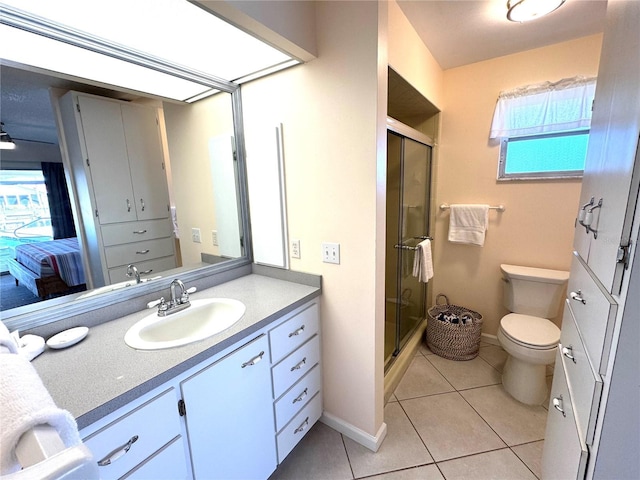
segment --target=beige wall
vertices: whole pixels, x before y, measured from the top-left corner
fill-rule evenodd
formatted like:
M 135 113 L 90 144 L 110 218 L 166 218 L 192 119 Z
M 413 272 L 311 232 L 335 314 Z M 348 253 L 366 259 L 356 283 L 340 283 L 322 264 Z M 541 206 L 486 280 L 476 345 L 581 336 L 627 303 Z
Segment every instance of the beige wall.
M 436 206 L 442 203 L 474 203 L 505 204 L 505 213 L 490 212 L 490 222 L 484 248 L 447 243 L 449 213 L 437 211 L 436 232 L 434 248 L 434 294 L 444 292 L 452 303 L 465 305 L 483 314 L 485 322 L 482 332 L 496 335 L 500 318 L 507 312 L 502 306 L 502 286 L 499 265 L 504 263 L 566 270 L 570 268 L 574 221 L 580 194 L 580 181 L 496 182 L 499 148 L 497 143 L 489 141 L 488 136 L 496 99 L 500 91 L 527 84 L 579 75 L 597 75 L 601 36 L 597 35 L 444 71 L 444 96 L 436 186 Z
M 318 58 L 308 63 L 244 85 L 242 89 L 244 119 L 247 135 L 263 125 L 283 124 L 289 238 L 301 240 L 301 259 L 291 259 L 291 269 L 319 274 L 323 276 L 323 293 L 321 301 L 324 403 L 325 412 L 373 436 L 382 425 L 382 321 L 376 320 L 376 303 L 385 296 L 377 291 L 385 282 L 380 277 L 376 237 L 379 229 L 377 196 L 385 190 L 380 187 L 378 173 L 379 151 L 384 152 L 386 146 L 377 144 L 380 131 L 379 110 L 378 27 L 380 6 L 375 2 L 318 2 L 316 9 Z M 321 263 L 321 242 L 336 242 L 340 244 L 341 265 Z M 386 115 L 386 97 L 382 104 Z M 383 76 L 386 82 L 386 62 Z
M 231 94 L 221 93 L 192 104 L 180 104 L 164 102 L 163 109 L 170 167 L 170 176 L 169 180 L 172 199 L 176 207 L 180 238 L 180 247 L 183 265 L 193 265 L 201 262 L 201 253 L 218 254 L 218 247 L 213 245 L 211 232 L 218 229 L 214 204 L 214 183 L 211 173 L 209 149 L 209 139 L 221 135 L 233 136 L 233 122 Z M 201 243 L 192 242 L 191 228 L 201 228 Z

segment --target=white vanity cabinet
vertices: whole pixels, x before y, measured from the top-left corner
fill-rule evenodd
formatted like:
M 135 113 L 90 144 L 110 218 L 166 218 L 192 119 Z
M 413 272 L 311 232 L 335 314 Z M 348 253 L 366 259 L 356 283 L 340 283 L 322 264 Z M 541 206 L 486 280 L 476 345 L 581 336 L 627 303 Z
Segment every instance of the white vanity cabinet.
M 125 280 L 126 266 L 131 263 L 138 264 L 145 263 L 137 268 L 143 275 L 152 275 L 154 271 L 176 267 L 175 249 L 170 218 L 168 188 L 159 126 L 156 108 L 75 92 L 69 92 L 59 99 L 61 125 L 74 186 L 76 210 L 79 216 L 78 227 L 82 234 L 82 245 L 88 260 L 92 287 Z
M 194 475 L 195 479 L 265 479 L 276 469 L 276 449 L 274 435 L 268 337 L 264 334 L 190 377 L 180 384 L 186 408 L 186 421 Z
M 320 417 L 322 410 L 320 335 L 318 299 L 313 299 L 247 336 L 82 430 L 81 437 L 96 459 L 104 464 L 99 469 L 102 480 L 125 479 L 266 480 Z

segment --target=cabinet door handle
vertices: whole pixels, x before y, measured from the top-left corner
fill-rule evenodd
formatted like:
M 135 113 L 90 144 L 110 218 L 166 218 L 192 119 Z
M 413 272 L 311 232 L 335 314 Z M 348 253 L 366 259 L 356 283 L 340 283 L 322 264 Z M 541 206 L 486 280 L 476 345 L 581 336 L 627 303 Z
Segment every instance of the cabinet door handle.
M 133 234 L 144 234 L 148 232 L 146 231 L 148 230 L 145 229 L 141 230 L 133 231 Z
M 127 453 L 133 444 L 137 441 L 139 437 L 135 434 L 129 441 L 123 445 L 115 449 L 106 456 L 101 460 L 97 462 L 99 466 L 106 466 L 111 464 L 120 458 Z
M 300 335 L 304 331 L 305 327 L 305 325 L 302 325 L 301 327 L 294 331 L 290 333 L 289 333 L 288 337 L 291 338 L 291 337 Z
M 586 300 L 582 297 L 582 293 L 581 290 L 576 291 L 578 292 L 570 292 L 570 298 L 574 300 L 583 303 L 581 304 L 586 304 Z
M 292 372 L 296 370 L 299 370 L 306 362 L 306 357 L 304 357 L 300 362 L 295 365 L 296 366 L 291 367 L 290 371 Z
M 244 368 L 248 366 L 252 366 L 261 361 L 263 358 L 265 352 L 261 351 L 257 356 L 242 364 L 241 367 Z
M 141 197 L 140 201 L 141 205 L 141 210 L 144 211 L 145 209 L 145 203 L 143 199 Z
M 136 251 L 136 254 L 139 254 L 144 255 L 150 252 L 150 250 L 148 249 L 144 249 L 146 250 Z
M 131 210 L 131 204 L 129 199 L 126 199 L 127 211 L 128 212 L 132 211 Z
M 308 388 L 305 388 L 303 392 L 291 402 L 294 404 L 303 400 L 308 394 Z
M 575 357 L 574 357 L 572 349 L 573 349 L 572 345 L 570 345 L 570 346 L 562 348 L 562 354 L 567 358 L 573 361 L 573 363 L 576 363 Z
M 296 434 L 304 431 L 308 425 L 309 423 L 309 417 L 305 417 L 307 418 L 300 424 L 300 426 L 295 429 L 294 434 Z
M 561 394 L 559 397 L 557 397 L 553 398 L 553 405 L 556 410 L 562 413 L 563 417 L 566 417 L 566 413 L 563 408 L 563 399 Z

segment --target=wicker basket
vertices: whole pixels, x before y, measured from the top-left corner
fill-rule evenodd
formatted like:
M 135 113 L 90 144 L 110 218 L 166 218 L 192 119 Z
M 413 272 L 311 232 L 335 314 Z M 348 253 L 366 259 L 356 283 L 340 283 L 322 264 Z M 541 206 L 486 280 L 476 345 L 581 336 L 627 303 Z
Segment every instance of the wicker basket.
M 426 335 L 427 345 L 433 353 L 445 358 L 453 360 L 470 360 L 478 356 L 482 325 L 482 315 L 467 308 L 450 304 L 446 295 L 440 294 L 436 298 L 436 304 L 428 310 L 429 319 L 427 324 Z M 438 319 L 439 314 L 452 315 L 465 319 L 465 323 L 450 323 Z M 440 297 L 444 298 L 448 304 L 437 304 Z

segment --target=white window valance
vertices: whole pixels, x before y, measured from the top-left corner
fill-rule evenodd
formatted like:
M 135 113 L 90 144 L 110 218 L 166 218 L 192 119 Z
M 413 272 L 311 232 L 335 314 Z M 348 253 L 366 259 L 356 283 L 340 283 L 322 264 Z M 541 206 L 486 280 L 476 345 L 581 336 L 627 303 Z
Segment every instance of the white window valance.
M 592 104 L 595 92 L 596 78 L 580 76 L 561 80 L 557 82 L 548 82 L 520 87 L 507 91 L 500 92 L 495 109 L 491 130 L 490 138 L 520 137 L 530 135 L 567 131 L 579 129 L 589 129 L 591 120 Z

